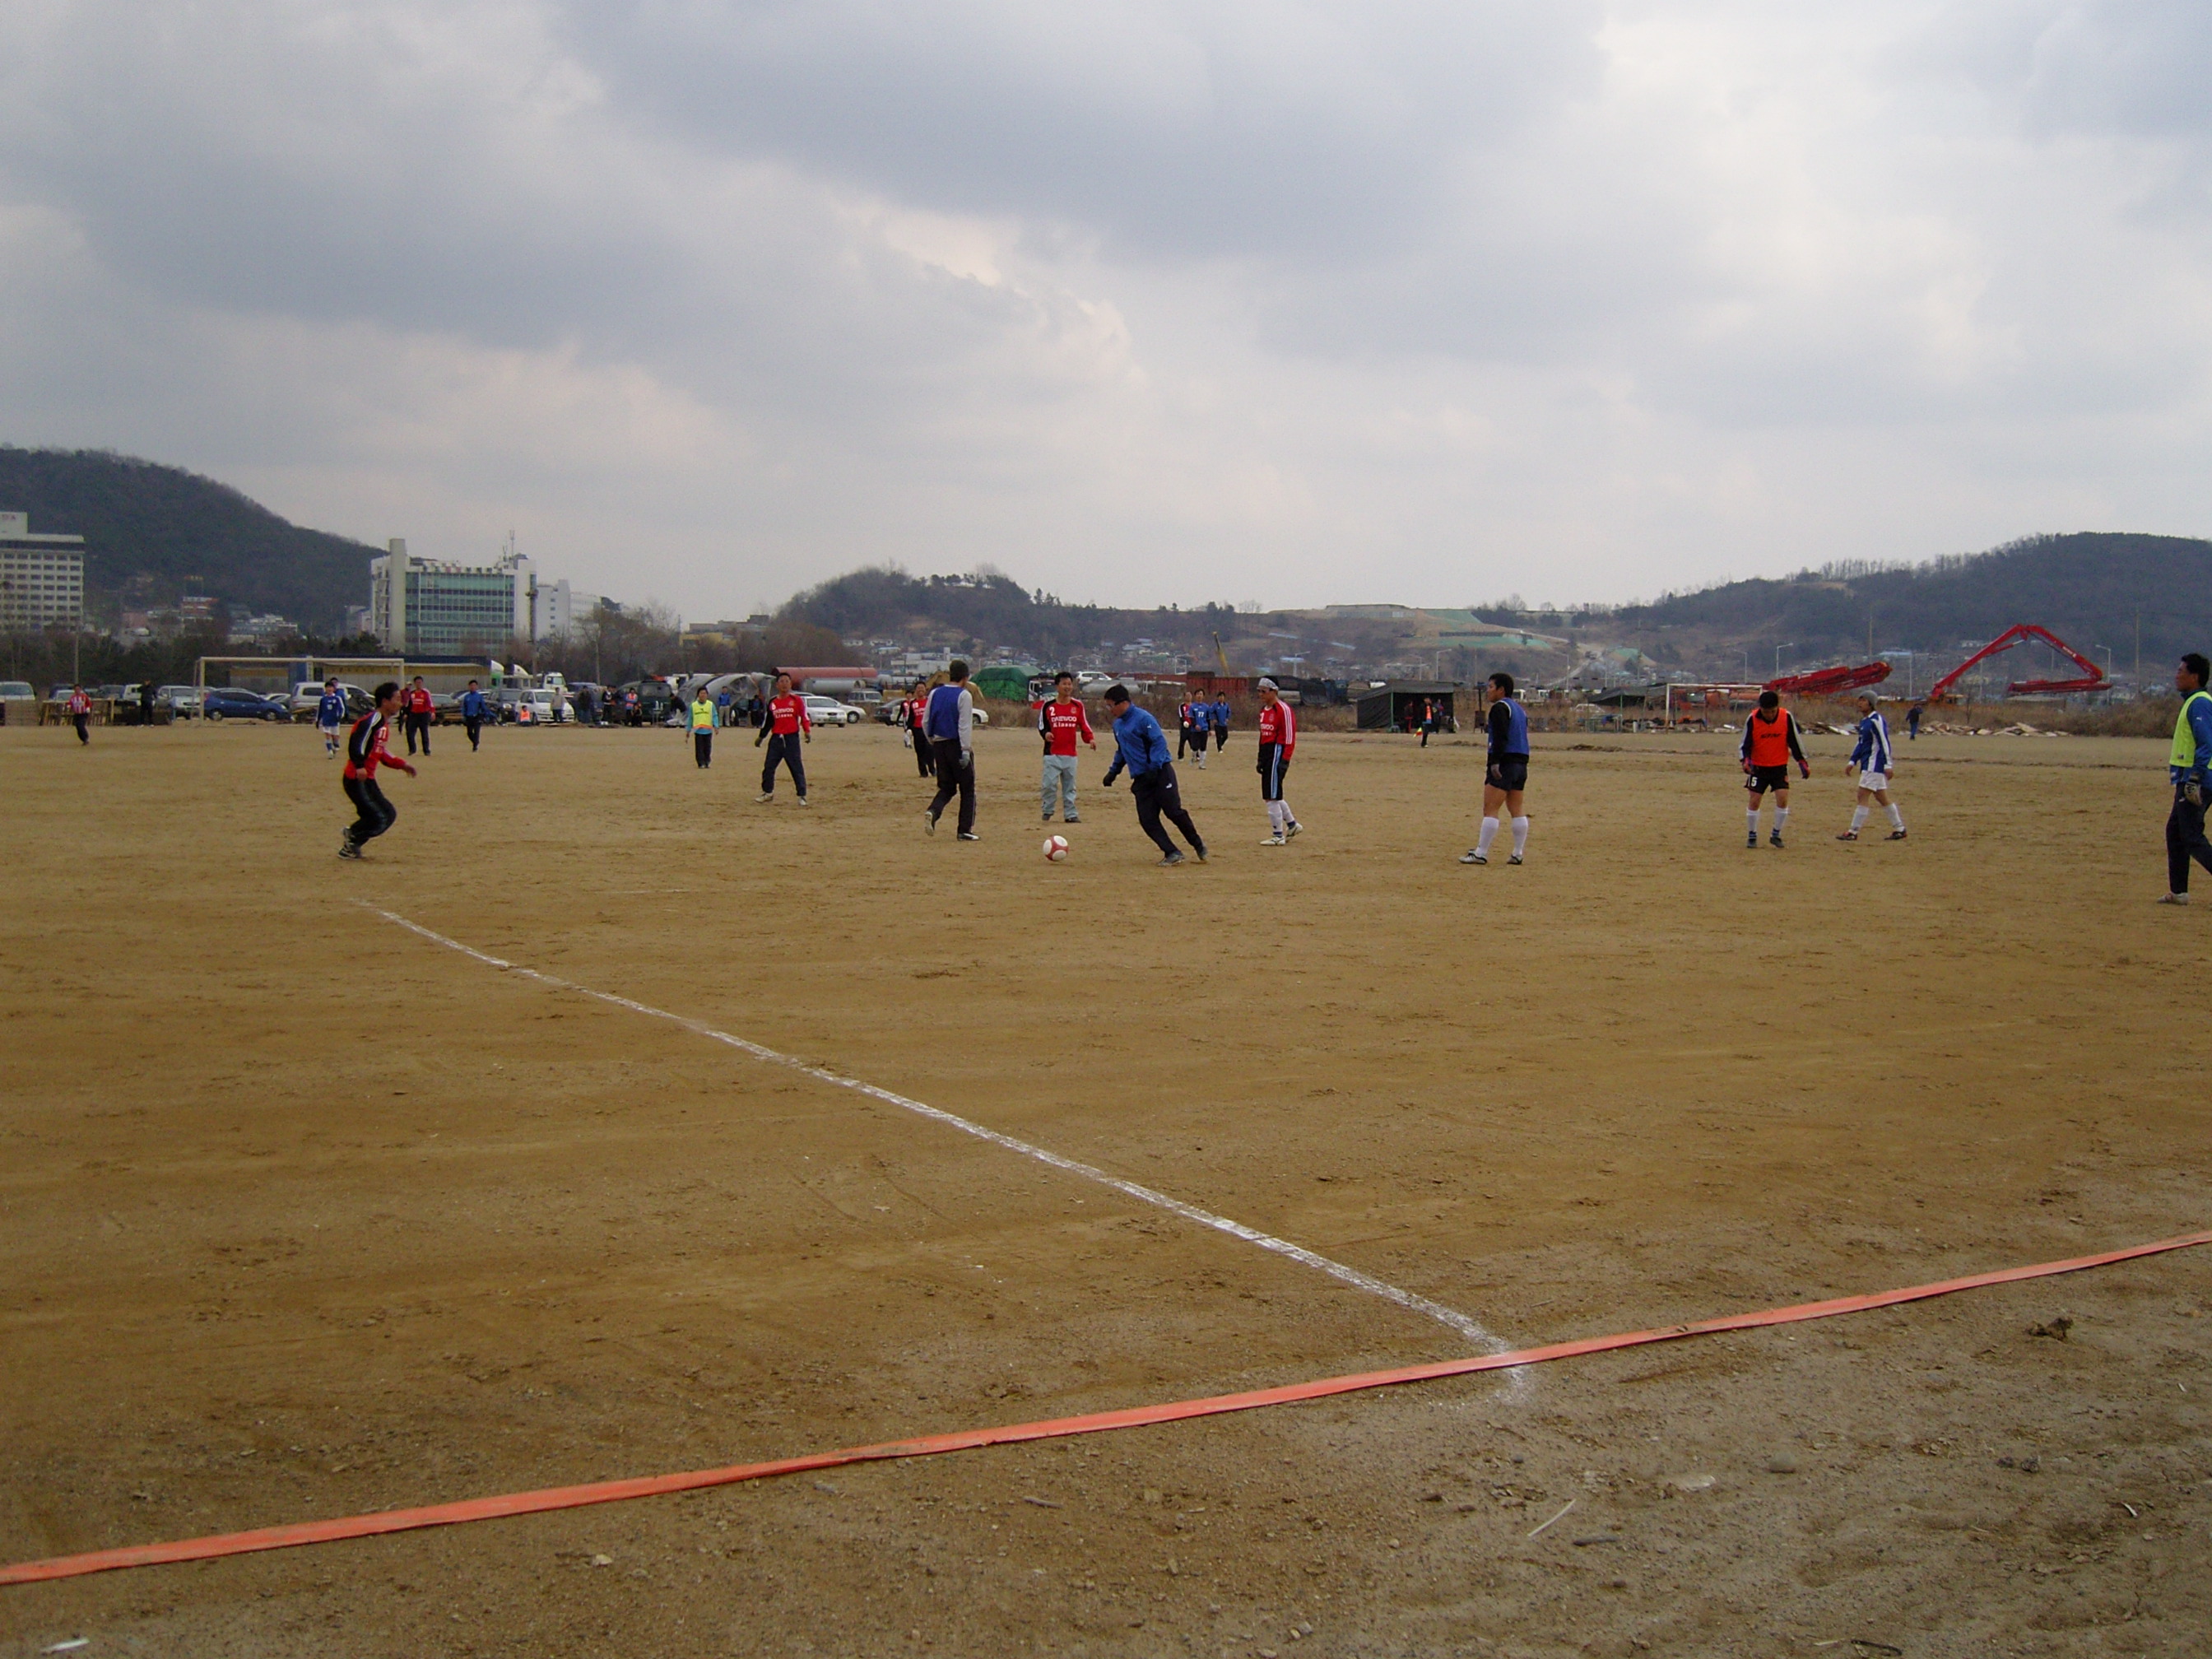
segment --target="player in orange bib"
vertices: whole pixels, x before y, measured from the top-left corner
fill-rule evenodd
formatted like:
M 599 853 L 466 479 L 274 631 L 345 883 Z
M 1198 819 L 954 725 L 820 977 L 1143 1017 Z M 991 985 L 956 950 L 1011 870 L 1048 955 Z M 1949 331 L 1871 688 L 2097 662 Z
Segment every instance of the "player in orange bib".
M 1747 848 L 1758 848 L 1759 805 L 1761 796 L 1771 791 L 1777 808 L 1769 841 L 1773 848 L 1784 848 L 1783 831 L 1789 817 L 1789 767 L 1794 759 L 1803 778 L 1809 779 L 1810 768 L 1800 741 L 1796 722 L 1788 710 L 1782 708 L 1778 694 L 1771 690 L 1761 691 L 1756 709 L 1746 722 L 1739 754 L 1750 797 L 1747 808 Z

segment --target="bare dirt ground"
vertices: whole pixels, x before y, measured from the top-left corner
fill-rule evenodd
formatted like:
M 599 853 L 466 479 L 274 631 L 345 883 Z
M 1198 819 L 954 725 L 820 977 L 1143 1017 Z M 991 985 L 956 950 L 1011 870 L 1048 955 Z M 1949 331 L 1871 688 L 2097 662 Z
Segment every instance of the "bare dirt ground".
M 2163 910 L 2159 747 L 2120 740 L 1942 739 L 1900 748 L 1910 842 L 1840 846 L 1843 740 L 1820 738 L 1786 851 L 1747 851 L 1730 738 L 1540 738 L 1530 863 L 1462 868 L 1481 757 L 1473 744 L 1316 737 L 1290 775 L 1304 837 L 1263 850 L 1249 733 L 1185 785 L 1215 860 L 1163 872 L 1092 757 L 1072 860 L 1041 860 L 1030 737 L 985 736 L 983 843 L 923 838 L 911 758 L 880 728 L 819 735 L 811 807 L 753 805 L 755 750 L 730 738 L 703 775 L 674 733 L 501 731 L 477 756 L 446 731 L 420 781 L 391 781 L 403 817 L 361 866 L 332 858 L 343 803 L 313 733 L 239 729 L 1 732 L 0 1033 L 0 1557 L 9 1560 L 1191 1396 L 1466 1352 L 1439 1322 L 996 1146 L 638 1014 L 486 967 L 378 918 L 386 908 L 476 947 L 838 1068 L 1278 1234 L 1462 1311 L 1521 1346 L 2076 1255 L 2207 1225 L 2204 975 L 2212 909 Z M 1245 1415 L 390 1538 L 0 1590 L 0 1653 L 289 1656 L 836 1654 L 2203 1654 L 2212 1624 L 2212 1251 L 1878 1313 L 1350 1397 Z

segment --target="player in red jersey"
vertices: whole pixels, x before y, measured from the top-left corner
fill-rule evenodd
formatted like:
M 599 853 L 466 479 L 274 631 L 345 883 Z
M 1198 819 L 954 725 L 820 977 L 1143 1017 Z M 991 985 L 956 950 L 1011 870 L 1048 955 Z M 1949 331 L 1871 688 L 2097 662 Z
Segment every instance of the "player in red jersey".
M 756 747 L 767 744 L 758 803 L 765 804 L 773 799 L 776 769 L 780 762 L 788 766 L 800 806 L 810 805 L 800 746 L 801 741 L 811 743 L 811 723 L 803 698 L 793 692 L 791 675 L 780 672 L 775 682 L 775 695 L 769 703 L 767 720 L 756 738 Z
M 75 684 L 65 705 L 68 716 L 82 745 L 88 745 L 88 725 L 93 706 L 91 700 L 81 684 Z
M 401 692 L 397 682 L 384 682 L 375 689 L 374 709 L 354 724 L 349 738 L 343 780 L 344 792 L 357 811 L 357 821 L 345 830 L 337 855 L 349 860 L 361 860 L 362 844 L 390 830 L 398 815 L 375 781 L 379 765 L 388 763 L 415 777 L 417 771 L 408 761 L 389 751 L 390 722 L 401 707 Z
M 1042 820 L 1048 823 L 1054 817 L 1057 793 L 1066 823 L 1079 823 L 1076 792 L 1077 759 L 1076 744 L 1079 739 L 1096 750 L 1096 739 L 1082 702 L 1075 696 L 1075 677 L 1065 670 L 1055 676 L 1054 698 L 1031 705 L 1038 714 L 1045 743 L 1041 783 Z
M 414 755 L 418 735 L 424 757 L 430 755 L 431 729 L 434 708 L 434 700 L 425 686 L 422 676 L 417 675 L 402 695 L 400 707 L 404 720 L 407 752 L 410 756 Z
M 1281 699 L 1278 686 L 1272 678 L 1261 678 L 1257 684 L 1260 699 L 1258 769 L 1262 794 L 1273 830 L 1261 845 L 1281 847 L 1300 832 L 1302 827 L 1283 798 L 1283 782 L 1296 745 L 1296 714 L 1291 706 Z
M 930 688 L 926 681 L 917 680 L 904 706 L 904 721 L 917 762 L 918 775 L 922 778 L 933 778 L 933 752 L 925 729 Z

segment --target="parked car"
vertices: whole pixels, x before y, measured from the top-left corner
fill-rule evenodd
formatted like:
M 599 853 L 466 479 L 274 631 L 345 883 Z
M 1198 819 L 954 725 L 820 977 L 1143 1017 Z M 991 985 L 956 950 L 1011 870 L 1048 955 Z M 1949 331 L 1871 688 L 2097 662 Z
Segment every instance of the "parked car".
M 198 716 L 202 711 L 203 691 L 198 686 L 178 684 L 158 687 L 157 696 L 159 701 L 170 710 L 174 719 L 182 720 Z
M 271 722 L 288 721 L 290 713 L 286 698 L 273 696 L 270 696 L 236 688 L 210 688 L 206 691 L 203 702 L 203 715 L 210 724 L 234 719 L 252 719 Z
M 0 682 L 0 702 L 36 703 L 38 700 L 34 690 L 29 683 L 18 681 Z
M 863 711 L 830 697 L 817 695 L 806 695 L 804 699 L 808 718 L 815 726 L 841 726 L 858 724 L 865 718 Z

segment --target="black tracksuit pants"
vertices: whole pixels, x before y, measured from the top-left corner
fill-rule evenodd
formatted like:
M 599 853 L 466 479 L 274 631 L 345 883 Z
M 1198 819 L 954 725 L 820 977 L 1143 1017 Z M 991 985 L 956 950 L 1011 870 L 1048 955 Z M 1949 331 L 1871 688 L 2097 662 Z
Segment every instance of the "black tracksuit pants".
M 2205 807 L 2191 804 L 2185 794 L 2183 784 L 2175 784 L 2172 806 L 2166 828 L 2170 893 L 2181 894 L 2188 892 L 2191 858 L 2212 872 L 2212 842 L 2208 842 L 2205 830 Z
M 801 750 L 802 737 L 800 733 L 781 734 L 771 732 L 766 739 L 766 753 L 762 773 L 761 789 L 764 795 L 774 792 L 776 769 L 780 763 L 787 765 L 797 794 L 803 799 L 808 794 Z
M 710 768 L 713 738 L 712 731 L 694 731 L 695 764 L 702 769 Z M 804 793 L 802 786 L 800 793 Z
M 1140 826 L 1165 855 L 1177 851 L 1161 823 L 1163 817 L 1176 826 L 1194 851 L 1204 852 L 1204 842 L 1181 799 L 1178 782 L 1171 763 L 1151 773 L 1132 775 L 1133 793 Z
M 917 763 L 919 777 L 928 778 L 933 775 L 934 763 L 932 743 L 922 728 L 915 727 L 909 731 Z
M 342 787 L 358 811 L 358 820 L 345 830 L 346 838 L 357 847 L 386 832 L 397 820 L 398 811 L 383 793 L 379 785 L 371 778 L 343 778 Z
M 410 756 L 416 752 L 418 734 L 421 741 L 421 752 L 426 756 L 430 755 L 430 716 L 419 714 L 409 714 L 404 718 L 404 729 L 407 751 Z
M 971 751 L 964 757 L 957 738 L 929 740 L 938 789 L 928 810 L 933 818 L 939 817 L 956 793 L 959 798 L 958 831 L 963 834 L 974 833 L 976 819 L 976 789 Z
M 465 721 L 465 732 L 472 750 L 478 750 L 483 720 L 479 718 L 466 718 Z

